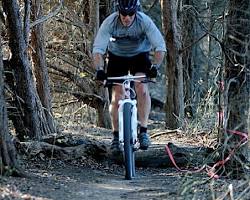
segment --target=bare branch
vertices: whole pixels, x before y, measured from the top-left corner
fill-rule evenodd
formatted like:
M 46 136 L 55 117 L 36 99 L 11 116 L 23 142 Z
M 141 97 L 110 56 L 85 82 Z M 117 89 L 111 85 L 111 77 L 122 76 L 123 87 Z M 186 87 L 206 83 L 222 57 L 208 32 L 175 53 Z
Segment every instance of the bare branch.
M 81 78 L 80 76 L 76 75 L 69 71 L 64 70 L 54 65 L 50 64 L 48 64 L 48 67 L 53 69 L 62 74 L 60 75 L 66 78 L 74 83 L 76 83 L 74 84 L 82 90 L 82 91 L 90 93 L 92 90 L 89 84 L 86 84 L 86 81 L 84 77 Z
M 146 13 L 150 12 L 153 7 L 155 6 L 158 1 L 159 0 L 154 0 L 154 1 L 150 6 L 145 12 Z
M 100 105 L 105 104 L 105 100 L 100 96 L 92 93 L 85 93 L 77 91 L 71 91 L 59 88 L 55 88 L 55 92 L 60 93 L 66 93 L 71 95 L 77 98 L 79 103 L 79 101 L 81 101 L 85 104 L 93 108 L 97 109 Z
M 30 25 L 31 28 L 39 24 L 44 22 L 57 15 L 60 11 L 63 5 L 63 0 L 61 0 L 59 6 L 53 11 L 47 15 L 42 17 L 39 19 L 38 19 L 32 23 Z
M 180 55 L 182 53 L 193 46 L 194 45 L 200 41 L 209 34 L 207 33 L 206 33 L 203 35 L 191 44 L 183 48 L 179 51 Z

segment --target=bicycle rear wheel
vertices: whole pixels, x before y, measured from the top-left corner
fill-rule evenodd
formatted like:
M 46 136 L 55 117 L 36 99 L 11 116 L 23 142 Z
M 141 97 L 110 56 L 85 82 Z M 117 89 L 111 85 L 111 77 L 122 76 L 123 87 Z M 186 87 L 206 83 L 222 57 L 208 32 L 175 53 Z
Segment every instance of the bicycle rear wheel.
M 130 180 L 135 176 L 135 159 L 133 146 L 132 129 L 131 125 L 132 109 L 132 105 L 129 103 L 125 103 L 123 109 L 123 117 L 124 123 L 123 121 L 124 127 L 124 154 L 125 172 L 125 179 Z

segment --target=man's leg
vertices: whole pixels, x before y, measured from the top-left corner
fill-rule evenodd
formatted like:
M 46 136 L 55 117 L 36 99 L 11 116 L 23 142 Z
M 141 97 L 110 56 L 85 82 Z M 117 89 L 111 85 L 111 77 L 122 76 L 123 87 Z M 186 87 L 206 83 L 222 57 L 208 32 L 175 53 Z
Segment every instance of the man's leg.
M 119 100 L 123 98 L 124 94 L 121 86 L 113 86 L 112 91 L 112 97 L 110 107 L 110 111 L 112 123 L 113 134 L 113 138 L 111 148 L 111 150 L 118 151 L 119 151 L 119 138 L 118 133 L 119 135 L 118 118 L 118 109 L 119 105 L 118 104 Z
M 149 136 L 147 132 L 147 128 L 149 116 L 151 108 L 151 101 L 148 86 L 148 84 L 144 83 L 136 83 L 135 86 L 137 95 L 138 109 L 138 115 L 140 123 L 140 131 L 138 136 L 140 144 L 140 148 L 144 150 L 146 150 L 148 147 L 150 143 Z M 142 75 L 142 73 L 136 73 L 136 75 Z
M 144 83 L 137 83 L 136 85 L 135 83 L 137 96 L 138 106 L 138 115 L 140 123 L 142 127 L 147 127 L 148 121 L 149 116 L 151 108 L 151 101 L 148 88 L 148 84 Z
M 120 99 L 121 100 L 124 96 L 123 91 L 121 86 L 113 86 L 112 91 L 112 97 L 110 107 L 110 111 L 112 123 L 112 127 L 113 131 L 118 131 L 118 105 L 119 107 L 118 103 Z

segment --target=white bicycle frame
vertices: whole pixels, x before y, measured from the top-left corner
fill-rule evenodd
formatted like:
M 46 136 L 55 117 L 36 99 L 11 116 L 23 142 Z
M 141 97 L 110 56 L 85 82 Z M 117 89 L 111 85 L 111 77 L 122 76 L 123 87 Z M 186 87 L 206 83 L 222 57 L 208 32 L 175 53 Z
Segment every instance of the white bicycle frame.
M 124 142 L 124 135 L 123 116 L 123 107 L 125 103 L 129 103 L 132 105 L 132 109 L 131 126 L 132 132 L 133 144 L 135 144 L 137 139 L 137 123 L 138 125 L 137 116 L 137 108 L 136 106 L 137 102 L 138 101 L 129 99 L 119 100 L 118 118 L 119 122 L 119 142 L 122 143 Z
M 119 104 L 118 112 L 119 136 L 119 141 L 120 143 L 124 143 L 124 133 L 123 114 L 123 108 L 125 103 L 128 103 L 132 105 L 132 109 L 131 126 L 132 131 L 133 143 L 135 145 L 137 141 L 137 127 L 138 123 L 137 116 L 137 102 L 135 99 L 131 99 L 131 91 L 135 96 L 135 92 L 133 88 L 131 88 L 131 81 L 136 82 L 136 79 L 145 78 L 147 77 L 144 75 L 142 75 L 134 76 L 130 74 L 127 75 L 118 77 L 108 77 L 107 80 L 125 80 L 121 83 L 115 83 L 114 81 L 114 85 L 120 85 L 123 87 L 125 98 L 120 100 L 119 100 L 118 104 Z

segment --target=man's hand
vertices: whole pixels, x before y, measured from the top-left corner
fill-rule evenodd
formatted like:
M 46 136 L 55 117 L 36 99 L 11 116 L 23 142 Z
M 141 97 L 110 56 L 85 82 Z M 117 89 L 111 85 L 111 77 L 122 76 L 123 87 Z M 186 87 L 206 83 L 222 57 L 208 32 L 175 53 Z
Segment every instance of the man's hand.
M 158 72 L 159 66 L 155 64 L 152 64 L 150 70 L 149 68 L 148 76 L 151 78 L 156 78 L 158 74 Z
M 107 76 L 105 72 L 103 71 L 105 70 L 97 70 L 96 73 L 96 80 L 102 81 L 106 80 Z

